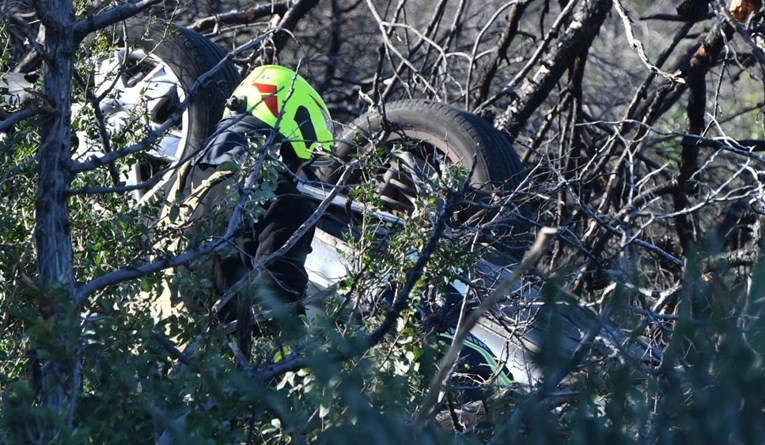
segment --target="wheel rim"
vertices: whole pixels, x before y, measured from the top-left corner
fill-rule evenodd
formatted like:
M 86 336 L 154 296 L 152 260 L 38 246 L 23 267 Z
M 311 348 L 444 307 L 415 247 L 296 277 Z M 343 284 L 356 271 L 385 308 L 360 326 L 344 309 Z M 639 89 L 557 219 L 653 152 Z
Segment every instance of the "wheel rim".
M 96 89 L 96 96 L 102 99 L 99 104 L 100 111 L 103 115 L 108 131 L 112 134 L 128 131 L 132 126 L 140 125 L 144 135 L 165 125 L 173 114 L 178 111 L 186 97 L 186 93 L 180 80 L 171 66 L 153 54 L 148 54 L 142 49 L 121 49 L 115 51 L 108 57 L 97 61 L 94 74 Z M 147 181 L 159 170 L 178 162 L 182 158 L 189 135 L 190 124 L 189 107 L 183 111 L 180 119 L 159 137 L 153 148 L 145 151 L 147 159 L 132 166 L 125 179 L 127 185 L 135 185 Z M 133 192 L 134 198 L 139 199 L 148 193 L 146 190 L 137 190 Z

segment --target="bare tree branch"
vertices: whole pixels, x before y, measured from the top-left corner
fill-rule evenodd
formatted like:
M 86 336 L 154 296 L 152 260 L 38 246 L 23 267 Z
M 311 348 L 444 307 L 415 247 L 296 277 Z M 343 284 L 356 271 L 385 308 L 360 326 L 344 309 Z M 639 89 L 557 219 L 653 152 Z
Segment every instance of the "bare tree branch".
M 159 3 L 162 0 L 141 0 L 137 2 L 131 2 L 117 6 L 96 15 L 90 15 L 84 19 L 75 22 L 72 26 L 72 32 L 74 36 L 75 42 L 79 42 L 91 33 L 109 26 L 131 17 L 155 4 Z

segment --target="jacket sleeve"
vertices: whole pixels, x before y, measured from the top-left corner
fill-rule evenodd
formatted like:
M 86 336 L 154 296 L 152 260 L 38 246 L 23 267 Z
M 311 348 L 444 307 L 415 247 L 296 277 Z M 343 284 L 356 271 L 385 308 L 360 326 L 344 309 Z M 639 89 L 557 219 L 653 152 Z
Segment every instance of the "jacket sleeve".
M 223 119 L 218 123 L 215 131 L 200 154 L 192 160 L 192 165 L 198 165 L 202 167 L 216 166 L 243 155 L 250 147 L 250 141 L 255 139 L 260 134 L 265 135 L 270 129 L 262 124 L 257 118 L 247 114 L 239 114 Z

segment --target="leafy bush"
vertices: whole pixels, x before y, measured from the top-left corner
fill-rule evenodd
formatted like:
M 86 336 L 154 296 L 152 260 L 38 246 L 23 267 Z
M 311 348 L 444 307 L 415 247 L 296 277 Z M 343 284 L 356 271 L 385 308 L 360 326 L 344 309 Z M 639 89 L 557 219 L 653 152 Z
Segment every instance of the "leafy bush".
M 765 262 L 761 256 L 762 160 L 756 152 L 762 141 L 734 142 L 729 136 L 758 137 L 756 88 L 759 14 L 747 26 L 755 46 L 741 48 L 732 29 L 713 27 L 702 36 L 711 59 L 680 56 L 677 65 L 647 68 L 632 48 L 616 51 L 631 18 L 613 6 L 624 3 L 646 12 L 676 11 L 668 2 L 569 2 L 570 7 L 513 2 L 505 15 L 486 2 L 469 2 L 452 17 L 434 3 L 413 0 L 387 11 L 359 9 L 365 2 L 333 2 L 332 9 L 305 14 L 308 2 L 291 2 L 284 18 L 307 17 L 301 24 L 279 22 L 296 37 L 281 54 L 278 34 L 272 34 L 274 45 L 235 56 L 243 69 L 277 54 L 289 64 L 304 59 L 339 115 L 356 115 L 369 98 L 378 107 L 389 97 L 434 97 L 468 105 L 508 131 L 530 174 L 518 192 L 535 227 L 558 226 L 554 242 L 514 290 L 485 316 L 504 327 L 507 339 L 530 347 L 512 385 L 482 382 L 479 401 L 467 398 L 460 378 L 432 385 L 449 343 L 439 336 L 439 317 L 455 279 L 483 297 L 498 283 L 472 282 L 466 273 L 484 252 L 465 240 L 476 233 L 441 215 L 469 173 L 463 169 L 444 170 L 418 197 L 416 209 L 401 225 L 383 221 L 371 210 L 382 204 L 371 181 L 353 195 L 370 207 L 348 232 L 350 276 L 325 295 L 323 311 L 307 320 L 260 295 L 276 320 L 262 325 L 248 360 L 229 329 L 210 312 L 217 295 L 209 277 L 209 256 L 186 261 L 195 273 L 164 274 L 176 252 L 175 241 L 189 235 L 184 226 L 155 224 L 162 208 L 175 220 L 188 210 L 167 195 L 137 207 L 119 181 L 126 170 L 148 159 L 142 152 L 74 173 L 77 132 L 97 142 L 103 133 L 94 108 L 82 108 L 69 123 L 69 108 L 34 93 L 32 103 L 0 103 L 0 392 L 0 443 L 406 443 L 479 443 L 662 444 L 690 442 L 760 444 L 763 438 Z M 91 29 L 108 6 L 56 1 L 44 17 L 49 35 L 37 42 L 32 27 L 18 34 L 18 2 L 2 3 L 0 68 L 16 68 L 29 45 L 19 35 L 50 51 L 72 23 L 49 26 L 64 16 L 81 18 L 79 32 Z M 49 228 L 71 247 L 71 279 L 40 270 L 41 262 L 63 258 L 58 250 L 37 251 Z M 672 53 L 693 27 L 651 27 L 652 50 Z M 91 100 L 91 60 L 75 59 L 73 100 Z M 146 115 L 108 136 L 114 151 L 143 139 Z M 48 74 L 71 60 L 72 48 L 36 62 L 47 68 L 30 89 L 37 93 L 54 83 Z M 167 291 L 175 302 L 201 296 L 185 309 L 160 319 L 152 303 Z M 360 160 L 371 178 L 390 161 L 382 149 Z M 75 133 L 70 141 L 48 139 L 52 115 Z M 38 225 L 46 206 L 59 203 L 67 214 L 54 225 Z M 219 40 L 240 45 L 240 36 L 261 31 L 223 26 Z M 265 186 L 248 204 L 248 215 L 257 215 L 271 191 Z M 73 178 L 53 190 L 42 164 Z M 245 178 L 258 161 L 249 159 L 225 167 Z M 706 96 L 706 88 L 715 92 L 714 102 L 680 104 L 681 98 Z M 162 12 L 195 16 L 195 1 Z M 108 11 L 124 17 L 137 12 L 131 2 Z M 660 68 L 685 80 L 656 83 Z M 115 49 L 95 39 L 90 53 Z M 96 285 L 116 270 L 128 277 Z M 523 299 L 528 288 L 539 295 L 534 303 Z M 599 28 L 601 39 L 576 32 Z M 211 218 L 211 234 L 227 221 Z M 522 122 L 506 122 L 515 112 L 527 116 Z M 426 405 L 434 389 L 440 396 L 434 407 Z M 254 9 L 238 16 L 241 21 L 260 13 Z M 608 15 L 623 22 L 604 27 Z M 243 298 L 253 298 L 258 289 L 245 289 Z M 230 244 L 217 254 L 235 254 Z M 589 324 L 576 324 L 584 312 Z

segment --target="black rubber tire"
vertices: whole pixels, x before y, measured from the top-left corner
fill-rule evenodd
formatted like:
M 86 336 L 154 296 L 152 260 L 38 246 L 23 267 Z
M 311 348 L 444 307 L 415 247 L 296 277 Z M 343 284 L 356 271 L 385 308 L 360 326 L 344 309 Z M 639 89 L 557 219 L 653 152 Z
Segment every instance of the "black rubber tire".
M 354 120 L 335 141 L 335 154 L 343 163 L 355 158 L 359 150 L 371 149 L 374 145 L 371 140 L 382 140 L 386 148 L 405 141 L 424 142 L 428 149 L 434 148 L 451 163 L 463 165 L 472 170 L 471 182 L 472 194 L 468 199 L 475 199 L 477 195 L 486 197 L 493 193 L 506 193 L 516 189 L 526 175 L 523 165 L 509 140 L 489 123 L 480 117 L 451 105 L 427 100 L 402 100 L 385 104 L 384 113 L 371 111 Z M 487 238 L 499 249 L 517 256 L 522 253 L 527 241 L 523 235 L 527 232 L 528 224 L 521 218 L 512 218 L 496 228 Z M 486 221 L 493 216 L 493 212 L 486 212 L 481 216 L 475 214 L 477 207 L 473 206 L 461 211 L 458 220 Z M 342 165 L 331 168 L 320 169 L 319 177 L 333 184 L 339 180 Z M 369 179 L 356 176 L 350 182 L 362 182 Z
M 141 73 L 157 65 L 157 58 L 173 74 L 189 103 L 183 117 L 173 123 L 173 134 L 181 135 L 176 148 L 171 154 L 177 160 L 189 158 L 203 148 L 206 141 L 220 119 L 230 94 L 239 84 L 240 76 L 232 61 L 221 62 L 225 57 L 224 51 L 209 39 L 193 30 L 175 24 L 159 21 L 150 17 L 138 16 L 114 25 L 94 36 L 90 36 L 85 44 L 100 43 L 95 47 L 102 47 L 103 39 L 112 47 L 140 49 L 147 55 L 152 55 L 154 59 L 133 61 L 136 71 L 123 74 L 129 77 L 134 76 L 140 78 Z M 127 181 L 129 185 L 146 181 L 165 169 L 171 161 L 157 156 L 141 162 L 134 167 Z M 155 125 L 163 124 L 178 109 L 176 100 L 171 100 L 161 107 L 161 117 L 154 119 Z M 162 188 L 169 177 L 166 173 L 156 188 L 133 191 L 134 198 L 138 200 L 146 199 Z M 97 59 L 103 56 L 93 54 L 92 58 Z M 206 74 L 215 67 L 214 73 Z M 203 83 L 195 85 L 201 78 Z
M 119 40 L 126 36 L 128 45 L 141 48 L 146 52 L 154 55 L 171 67 L 187 94 L 198 79 L 218 64 L 225 56 L 224 52 L 209 39 L 194 31 L 178 25 L 155 22 L 148 24 L 146 18 L 138 18 L 125 22 L 126 27 L 116 26 L 112 35 Z M 222 115 L 227 100 L 240 81 L 240 77 L 233 63 L 227 60 L 218 71 L 197 88 L 195 94 L 191 96 L 188 109 L 189 115 L 188 137 L 184 156 L 200 149 L 207 137 L 211 134 Z
M 185 97 L 189 99 L 185 123 L 180 119 L 173 124 L 183 137 L 180 141 L 180 145 L 174 154 L 179 159 L 188 158 L 201 149 L 222 115 L 229 96 L 239 83 L 240 77 L 235 65 L 229 61 L 225 61 L 211 75 L 205 75 L 225 58 L 224 52 L 210 40 L 197 32 L 178 25 L 157 21 L 148 17 L 136 17 L 123 22 L 118 23 L 100 33 L 98 39 L 106 38 L 108 45 L 140 49 L 147 54 L 151 54 L 170 69 L 177 79 Z M 169 162 L 156 161 L 141 162 L 132 182 L 141 183 L 164 169 Z M 134 192 L 134 197 L 139 200 L 146 199 L 162 188 L 163 179 L 158 186 L 150 190 L 141 190 Z M 174 106 L 170 105 L 167 112 L 169 118 Z M 90 43 L 98 40 L 94 37 L 89 37 Z M 203 83 L 195 85 L 204 75 Z

